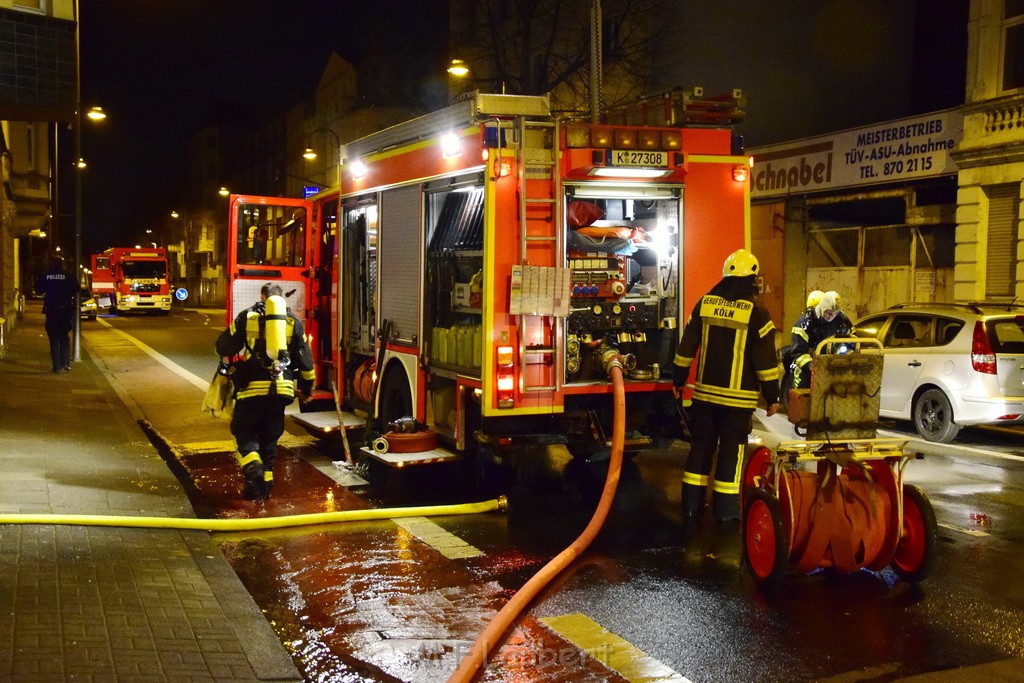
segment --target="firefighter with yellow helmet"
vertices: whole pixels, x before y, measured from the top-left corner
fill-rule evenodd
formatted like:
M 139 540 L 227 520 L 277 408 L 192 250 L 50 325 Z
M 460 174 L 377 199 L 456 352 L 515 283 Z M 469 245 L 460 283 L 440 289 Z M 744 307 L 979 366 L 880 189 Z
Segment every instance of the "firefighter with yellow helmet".
M 840 295 L 834 291 L 823 292 L 815 290 L 808 296 L 807 307 L 791 328 L 791 342 L 787 359 L 788 371 L 786 375 L 789 380 L 783 390 L 810 388 L 814 352 L 820 342 L 831 337 L 849 337 L 853 326 L 849 319 L 841 309 L 842 303 Z
M 712 485 L 712 505 L 714 517 L 723 521 L 740 519 L 739 491 L 744 451 L 752 428 L 752 415 L 760 394 L 766 400 L 769 417 L 778 410 L 780 369 L 776 358 L 774 326 L 766 309 L 756 301 L 756 277 L 760 269 L 756 256 L 741 248 L 724 260 L 722 280 L 696 304 L 684 329 L 674 361 L 673 379 L 676 395 L 680 396 L 696 358 L 693 398 L 688 414 L 692 442 L 682 481 L 682 506 L 686 517 L 696 517 L 703 511 L 709 480 Z M 718 456 L 713 479 L 709 479 L 716 449 Z
M 236 458 L 245 480 L 244 497 L 249 500 L 269 498 L 273 482 L 273 464 L 276 456 L 277 442 L 284 430 L 284 410 L 298 394 L 308 396 L 313 387 L 314 369 L 311 350 L 305 338 L 303 323 L 288 310 L 281 288 L 278 284 L 268 283 L 261 287 L 261 301 L 239 313 L 233 322 L 216 340 L 216 350 L 219 355 L 230 357 L 241 353 L 242 360 L 234 364 L 232 376 L 235 404 L 231 422 L 231 431 L 237 446 Z

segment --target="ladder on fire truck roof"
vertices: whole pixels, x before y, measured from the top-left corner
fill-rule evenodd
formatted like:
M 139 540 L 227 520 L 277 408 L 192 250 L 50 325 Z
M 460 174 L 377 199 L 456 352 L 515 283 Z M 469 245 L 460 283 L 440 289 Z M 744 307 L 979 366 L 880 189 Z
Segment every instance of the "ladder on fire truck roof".
M 561 186 L 558 170 L 559 120 L 533 120 L 521 115 L 516 121 L 516 160 L 519 206 L 520 264 L 541 262 L 555 270 L 561 265 L 562 243 L 560 232 Z M 563 320 L 554 314 L 538 314 L 534 312 L 523 312 L 518 316 L 519 338 L 518 352 L 523 370 L 521 388 L 522 393 L 540 393 L 558 391 L 563 364 L 556 347 L 556 340 L 562 337 Z M 536 373 L 549 379 L 544 382 L 530 383 L 529 366 L 548 367 L 546 372 Z M 539 330 L 539 334 L 530 334 L 530 325 Z M 540 339 L 540 342 L 528 343 L 528 339 Z M 544 191 L 536 191 L 539 185 Z
M 688 90 L 679 88 L 666 92 L 642 96 L 631 102 L 604 111 L 602 118 L 605 123 L 618 125 L 727 127 L 739 123 L 744 117 L 745 100 L 742 89 L 737 88 L 728 93 L 705 96 L 703 87 L 698 86 Z

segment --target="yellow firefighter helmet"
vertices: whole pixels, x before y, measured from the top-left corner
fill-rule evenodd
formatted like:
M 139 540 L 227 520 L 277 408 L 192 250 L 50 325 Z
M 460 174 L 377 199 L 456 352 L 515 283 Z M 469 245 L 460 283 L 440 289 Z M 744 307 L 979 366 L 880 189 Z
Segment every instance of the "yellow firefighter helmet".
M 759 264 L 757 258 L 751 253 L 744 249 L 739 249 L 728 256 L 724 263 L 722 273 L 724 277 L 728 276 L 743 277 L 757 274 L 759 269 Z

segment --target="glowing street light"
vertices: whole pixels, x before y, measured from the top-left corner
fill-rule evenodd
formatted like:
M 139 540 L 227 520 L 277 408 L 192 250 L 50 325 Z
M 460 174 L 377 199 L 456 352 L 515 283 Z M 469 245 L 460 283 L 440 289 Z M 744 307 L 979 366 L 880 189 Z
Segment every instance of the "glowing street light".
M 341 148 L 340 137 L 333 129 L 326 127 L 319 127 L 307 133 L 307 146 L 302 156 L 309 161 L 315 160 L 318 156 L 316 152 L 309 144 L 313 135 L 321 132 L 331 134 L 337 151 L 335 157 L 335 163 L 337 167 L 337 182 L 340 186 L 341 172 Z
M 471 72 L 466 62 L 460 59 L 453 59 L 446 71 L 453 76 L 460 78 L 466 77 Z
M 106 114 L 102 107 L 94 106 L 85 115 L 90 119 L 94 121 L 99 121 L 105 119 L 107 115 Z

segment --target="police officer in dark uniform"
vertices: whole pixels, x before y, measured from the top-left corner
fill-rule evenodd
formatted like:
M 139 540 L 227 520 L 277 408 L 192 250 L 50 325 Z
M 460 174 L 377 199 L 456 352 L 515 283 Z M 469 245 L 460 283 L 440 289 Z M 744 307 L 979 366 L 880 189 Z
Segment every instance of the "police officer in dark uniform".
M 717 448 L 718 455 L 713 482 L 712 506 L 715 517 L 723 522 L 740 519 L 739 490 L 744 452 L 752 426 L 752 414 L 761 393 L 767 402 L 769 417 L 778 410 L 780 369 L 776 358 L 774 326 L 766 310 L 755 301 L 755 279 L 758 272 L 758 260 L 743 248 L 730 255 L 723 265 L 723 279 L 696 304 L 684 329 L 674 361 L 673 379 L 676 395 L 680 395 L 699 350 L 692 404 L 688 411 L 692 442 L 682 481 L 682 500 L 684 515 L 696 518 L 703 509 L 713 459 Z
M 49 341 L 51 360 L 51 372 L 70 371 L 70 341 L 69 336 L 74 324 L 74 301 L 78 286 L 77 280 L 65 270 L 62 257 L 53 257 L 49 270 L 37 279 L 35 289 L 44 296 L 45 327 Z
M 297 393 L 302 397 L 310 394 L 313 386 L 314 370 L 311 350 L 305 338 L 303 323 L 287 309 L 279 285 L 268 283 L 261 288 L 261 301 L 240 313 L 215 342 L 218 355 L 230 357 L 242 353 L 242 360 L 234 364 L 232 374 L 235 402 L 230 429 L 237 445 L 236 459 L 245 479 L 244 497 L 249 500 L 268 498 L 273 484 L 273 465 L 277 450 L 277 441 L 284 432 L 284 408 L 293 401 Z

